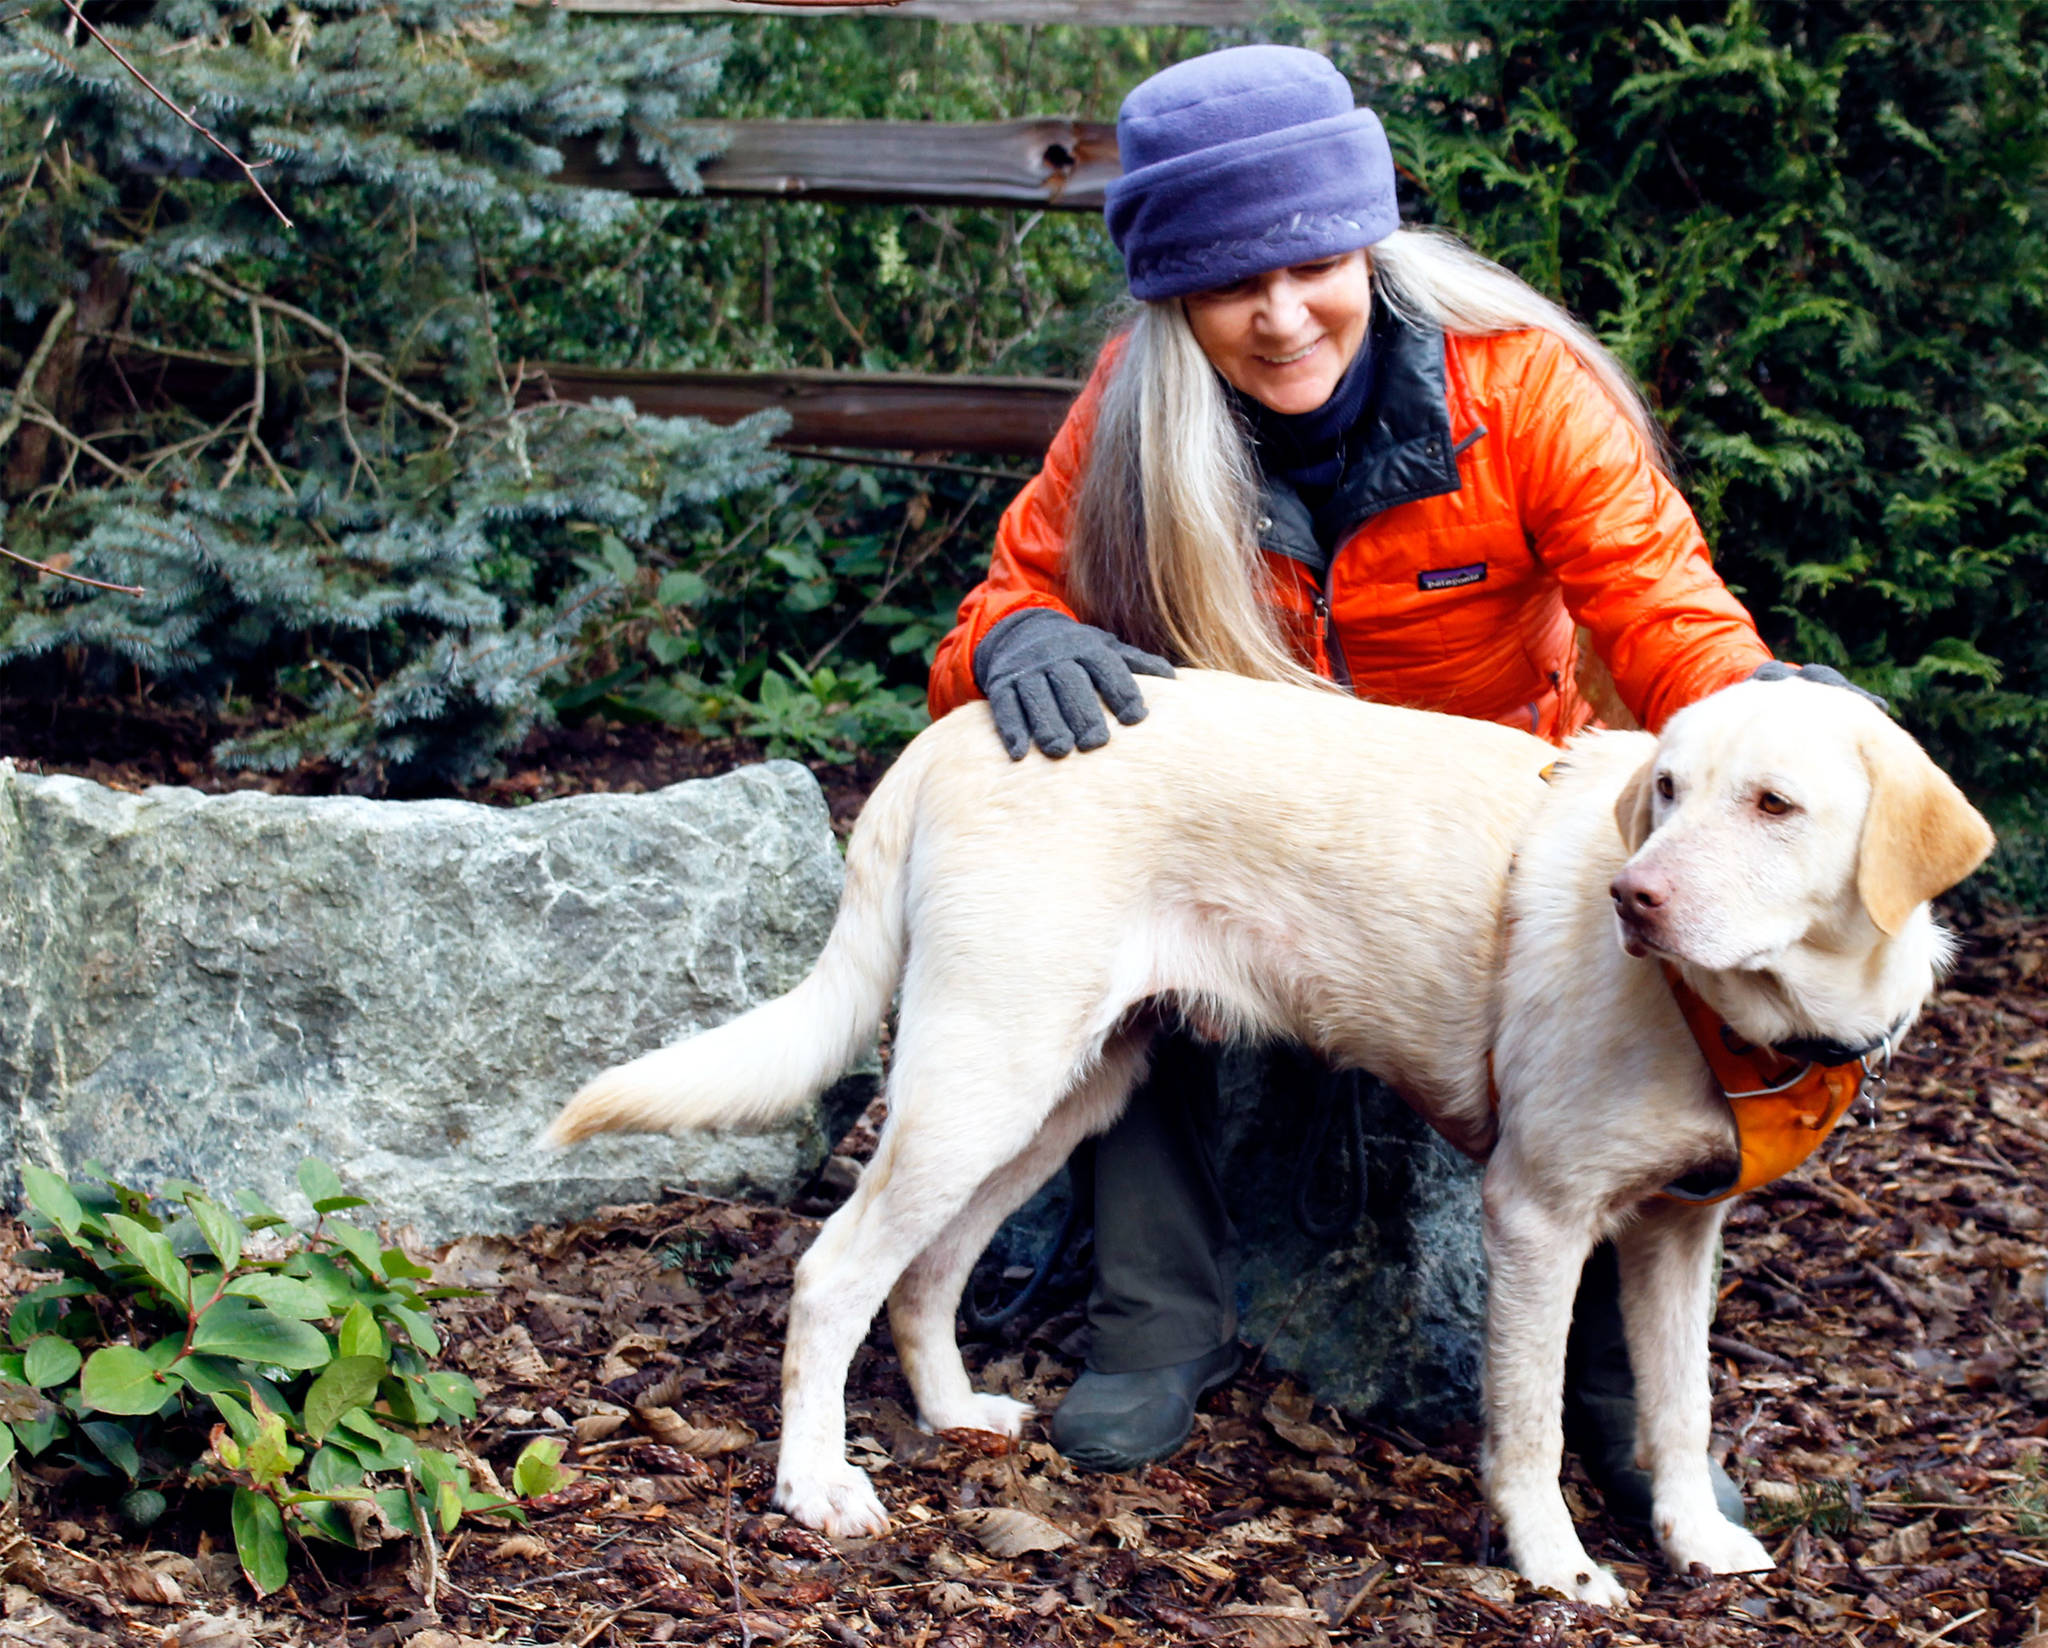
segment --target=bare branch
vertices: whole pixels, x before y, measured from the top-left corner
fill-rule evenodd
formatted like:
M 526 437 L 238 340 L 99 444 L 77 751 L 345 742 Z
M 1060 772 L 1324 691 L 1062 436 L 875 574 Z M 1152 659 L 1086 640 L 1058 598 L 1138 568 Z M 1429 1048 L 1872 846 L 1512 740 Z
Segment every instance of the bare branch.
M 266 396 L 266 375 L 265 342 L 261 307 L 252 300 L 249 305 L 252 336 L 254 385 L 247 424 L 244 433 L 223 473 L 217 489 L 225 492 L 238 473 L 248 454 L 251 443 L 257 439 Z
M 66 12 L 140 84 L 238 168 L 258 195 L 288 229 L 296 227 L 256 177 L 255 170 L 208 128 L 195 120 L 143 74 L 123 53 L 86 18 L 74 0 L 61 0 Z
M 197 264 L 186 264 L 183 271 L 223 295 L 253 303 L 297 322 L 335 347 L 351 365 L 381 385 L 413 411 L 443 426 L 451 435 L 461 434 L 461 425 L 439 405 L 421 399 L 403 386 L 396 377 L 372 363 L 372 359 L 354 348 L 340 332 L 303 309 L 230 281 Z
M 146 593 L 144 587 L 122 585 L 103 581 L 73 573 L 45 562 L 38 561 L 0 545 L 0 556 L 34 569 L 39 572 L 99 589 L 138 597 Z
M 47 363 L 64 330 L 76 312 L 76 302 L 68 296 L 61 300 L 31 355 L 10 400 L 10 408 L 5 418 L 0 420 L 0 452 L 4 452 L 33 404 L 34 385 Z

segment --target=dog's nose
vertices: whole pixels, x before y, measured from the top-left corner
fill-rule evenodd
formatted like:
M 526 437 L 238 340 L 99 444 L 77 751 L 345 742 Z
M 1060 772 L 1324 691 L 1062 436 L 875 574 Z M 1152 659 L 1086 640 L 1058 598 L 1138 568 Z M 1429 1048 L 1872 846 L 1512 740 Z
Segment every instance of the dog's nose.
M 1649 914 L 1660 910 L 1669 900 L 1671 888 L 1668 878 L 1654 870 L 1638 866 L 1625 869 L 1610 885 L 1610 894 L 1618 910 L 1624 913 Z

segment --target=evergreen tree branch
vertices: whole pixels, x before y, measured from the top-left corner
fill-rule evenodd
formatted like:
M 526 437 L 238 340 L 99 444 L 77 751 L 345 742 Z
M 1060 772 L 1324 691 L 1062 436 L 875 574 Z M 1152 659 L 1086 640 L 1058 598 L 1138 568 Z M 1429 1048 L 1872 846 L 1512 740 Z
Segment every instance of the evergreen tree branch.
M 212 131 L 192 118 L 137 68 L 133 62 L 86 18 L 74 0 L 60 0 L 71 17 L 138 82 L 177 117 L 221 153 L 244 174 L 253 189 L 288 230 L 296 227 L 256 177 L 255 169 L 239 156 Z
M 253 303 L 300 324 L 335 347 L 347 361 L 383 387 L 416 413 L 441 425 L 453 438 L 463 433 L 461 424 L 438 404 L 423 400 L 408 390 L 396 377 L 373 364 L 369 357 L 353 348 L 340 332 L 303 309 L 224 278 L 199 265 L 187 263 L 183 272 L 223 295 Z
M 76 312 L 76 301 L 67 296 L 61 300 L 30 357 L 11 397 L 9 412 L 0 421 L 0 454 L 4 452 L 27 415 L 33 402 L 34 385 L 46 366 L 62 334 Z

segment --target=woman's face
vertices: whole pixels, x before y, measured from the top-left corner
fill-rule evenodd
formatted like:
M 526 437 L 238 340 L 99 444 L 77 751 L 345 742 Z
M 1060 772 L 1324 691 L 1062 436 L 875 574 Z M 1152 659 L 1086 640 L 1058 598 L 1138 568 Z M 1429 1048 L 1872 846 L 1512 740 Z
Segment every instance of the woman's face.
M 1358 251 L 1268 272 L 1183 299 L 1190 328 L 1209 361 L 1231 385 L 1277 413 L 1295 414 L 1313 411 L 1328 399 L 1364 341 L 1369 315 L 1370 281 L 1365 251 Z

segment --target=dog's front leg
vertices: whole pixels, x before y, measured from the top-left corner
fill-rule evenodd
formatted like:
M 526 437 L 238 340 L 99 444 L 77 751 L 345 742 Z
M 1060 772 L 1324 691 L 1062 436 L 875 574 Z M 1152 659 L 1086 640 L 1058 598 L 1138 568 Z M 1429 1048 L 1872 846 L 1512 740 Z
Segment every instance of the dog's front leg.
M 1724 1209 L 1660 1200 L 1647 1205 L 1638 1220 L 1617 1236 L 1622 1282 L 1622 1305 L 1637 1393 L 1638 1457 L 1652 1478 L 1654 1530 L 1673 1570 L 1682 1576 L 1700 1562 L 1716 1573 L 1763 1571 L 1773 1566 L 1769 1553 L 1753 1535 L 1725 1519 L 1716 1503 L 1707 1468 L 1711 1401 L 1707 1339 L 1712 1309 L 1713 1252 Z
M 1505 1534 L 1514 1566 L 1529 1582 L 1602 1607 L 1622 1605 L 1628 1594 L 1609 1570 L 1592 1561 L 1573 1525 L 1559 1485 L 1563 1451 L 1562 1398 L 1566 1350 L 1576 1289 L 1595 1231 L 1543 1204 L 1510 1145 L 1504 1144 L 1491 1161 L 1483 1184 L 1484 1232 L 1489 1271 L 1485 1377 L 1486 1439 L 1481 1468 L 1488 1501 Z

